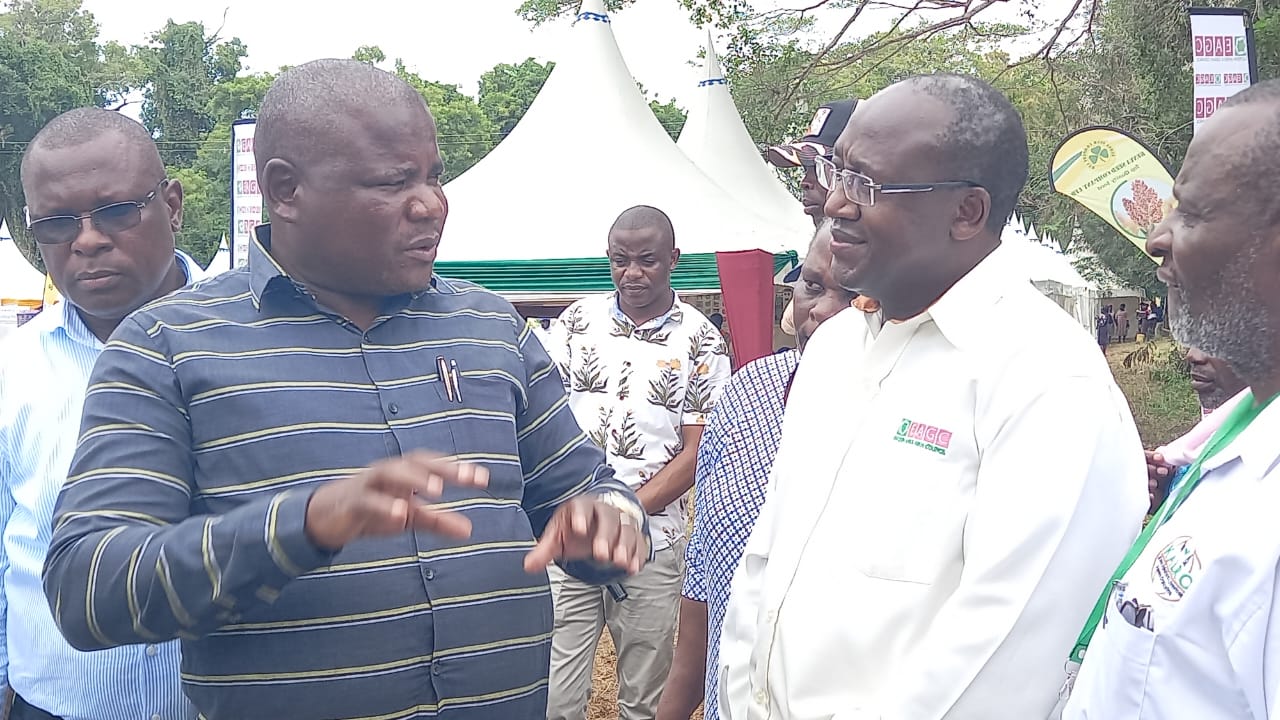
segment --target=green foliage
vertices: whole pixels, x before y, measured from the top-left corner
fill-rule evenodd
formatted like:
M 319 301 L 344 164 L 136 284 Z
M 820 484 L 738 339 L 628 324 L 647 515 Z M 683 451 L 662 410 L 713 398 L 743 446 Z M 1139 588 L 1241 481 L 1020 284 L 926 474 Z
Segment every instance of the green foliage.
M 231 167 L 231 127 L 229 121 L 217 125 L 200 145 L 193 163 L 188 167 L 170 167 L 169 176 L 180 181 L 184 189 L 184 209 L 183 226 L 177 237 L 178 246 L 203 265 L 207 265 L 216 253 L 220 240 L 229 231 Z
M 531 57 L 518 65 L 500 64 L 481 75 L 479 82 L 478 104 L 501 139 L 506 137 L 531 105 L 554 68 L 554 62 L 540 63 Z
M 247 55 L 246 47 L 236 38 L 223 42 L 216 35 L 207 35 L 203 24 L 196 22 L 178 24 L 169 19 L 164 28 L 151 36 L 151 45 L 136 48 L 136 53 L 142 64 L 145 93 L 141 119 L 160 144 L 167 164 L 180 167 L 189 166 L 195 159 L 202 141 L 212 130 L 219 119 L 213 113 L 216 86 L 235 78 L 241 70 L 241 59 Z

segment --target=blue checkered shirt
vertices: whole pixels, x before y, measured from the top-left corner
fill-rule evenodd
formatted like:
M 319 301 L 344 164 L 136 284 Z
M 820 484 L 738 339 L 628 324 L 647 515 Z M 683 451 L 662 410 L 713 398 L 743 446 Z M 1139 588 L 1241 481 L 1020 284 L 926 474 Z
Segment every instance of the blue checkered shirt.
M 687 568 L 682 595 L 708 604 L 708 639 L 704 713 L 706 720 L 719 718 L 715 682 L 720 634 L 729 598 L 731 581 L 765 499 L 770 469 L 780 441 L 786 390 L 799 363 L 799 353 L 795 350 L 758 359 L 737 371 L 725 387 L 720 400 L 709 419 L 700 445 L 697 460 L 694 528 L 686 552 Z

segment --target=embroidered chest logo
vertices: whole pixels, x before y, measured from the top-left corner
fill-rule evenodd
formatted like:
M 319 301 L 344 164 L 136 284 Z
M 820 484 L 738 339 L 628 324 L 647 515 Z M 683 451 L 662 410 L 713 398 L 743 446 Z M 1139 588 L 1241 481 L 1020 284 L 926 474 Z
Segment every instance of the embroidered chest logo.
M 1202 570 L 1202 563 L 1189 536 L 1183 536 L 1177 538 L 1162 549 L 1154 559 L 1151 574 L 1151 580 L 1156 596 L 1170 602 L 1178 602 L 1189 590 Z
M 944 429 L 904 418 L 894 438 L 895 441 L 912 445 L 943 456 L 947 454 L 952 437 L 952 432 Z

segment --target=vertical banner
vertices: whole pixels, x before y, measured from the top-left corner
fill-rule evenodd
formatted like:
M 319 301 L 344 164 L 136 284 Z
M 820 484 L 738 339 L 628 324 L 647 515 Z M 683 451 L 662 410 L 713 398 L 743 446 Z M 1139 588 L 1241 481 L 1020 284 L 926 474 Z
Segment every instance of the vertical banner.
M 1148 235 L 1173 207 L 1172 191 L 1174 180 L 1170 172 L 1148 147 L 1136 138 L 1116 128 L 1097 126 L 1076 131 L 1063 140 L 1052 156 L 1050 168 L 1050 188 L 1078 202 L 1108 223 L 1145 253 L 1145 242 Z
M 732 352 L 731 357 L 734 371 L 747 363 L 770 354 L 773 350 L 774 288 L 773 284 L 774 262 L 773 255 L 761 250 L 715 252 L 724 309 L 724 315 L 731 333 Z
M 1257 65 L 1252 26 L 1248 10 L 1236 8 L 1208 8 L 1190 7 L 1189 11 L 1193 50 L 1194 96 L 1194 131 L 1198 129 L 1228 98 L 1257 81 Z
M 251 120 L 236 120 L 232 127 L 231 178 L 231 265 L 232 269 L 246 266 L 250 242 L 255 227 L 262 223 L 263 199 L 257 184 L 254 142 L 256 122 Z

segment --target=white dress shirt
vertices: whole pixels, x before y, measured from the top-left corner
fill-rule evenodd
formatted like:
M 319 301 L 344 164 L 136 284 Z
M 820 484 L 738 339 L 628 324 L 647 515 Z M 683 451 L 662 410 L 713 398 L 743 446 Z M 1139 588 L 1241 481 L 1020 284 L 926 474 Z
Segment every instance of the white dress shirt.
M 822 325 L 808 345 L 792 388 L 768 500 L 736 574 L 721 643 L 720 709 L 731 720 L 1026 720 L 1045 717 L 1056 701 L 1066 659 L 1100 589 L 1137 534 L 1148 502 L 1142 448 L 1127 405 L 1092 337 L 1016 272 L 1001 250 L 986 258 L 921 316 L 880 327 L 875 317 L 850 309 Z
M 55 624 L 42 584 L 41 572 L 50 545 L 55 505 L 69 469 L 81 429 L 80 416 L 92 369 L 105 344 L 92 334 L 66 299 L 49 307 L 9 335 L 0 347 L 0 687 L 7 681 L 29 704 L 68 720 L 179 720 L 196 716 L 180 685 L 180 650 L 178 642 L 120 647 L 96 652 L 78 652 L 66 642 Z M 195 260 L 178 250 L 176 256 L 190 283 L 207 277 Z
M 1203 464 L 1204 478 L 1177 512 L 1160 528 L 1113 593 L 1104 622 L 1095 633 L 1063 717 L 1067 720 L 1159 720 L 1187 718 L 1197 720 L 1258 720 L 1280 717 L 1280 534 L 1276 530 L 1276 512 L 1280 502 L 1280 404 L 1275 401 L 1230 444 Z M 1150 629 L 1129 623 L 1118 611 L 1118 602 L 1133 601 L 1151 607 Z

